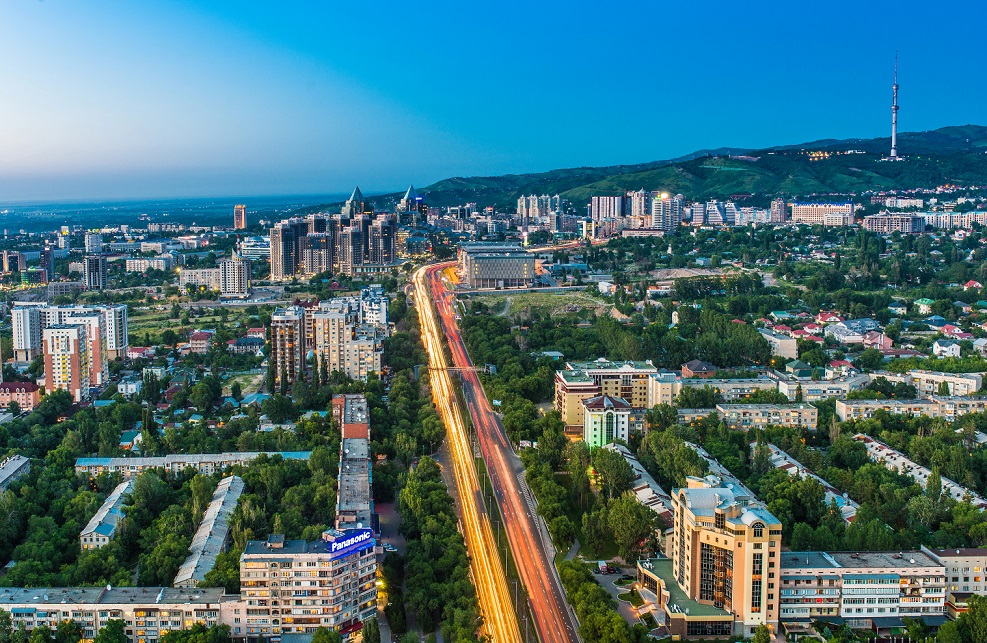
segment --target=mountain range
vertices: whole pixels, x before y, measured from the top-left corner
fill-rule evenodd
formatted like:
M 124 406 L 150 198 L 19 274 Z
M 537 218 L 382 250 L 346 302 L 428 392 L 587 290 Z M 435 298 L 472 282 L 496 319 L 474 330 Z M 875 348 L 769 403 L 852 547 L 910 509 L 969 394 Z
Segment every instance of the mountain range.
M 417 190 L 431 206 L 449 206 L 473 202 L 512 211 L 520 195 L 560 194 L 578 207 L 588 202 L 592 195 L 616 195 L 640 189 L 681 193 L 689 199 L 738 198 L 765 205 L 773 196 L 798 197 L 818 197 L 857 194 L 871 190 L 930 188 L 946 184 L 967 186 L 987 184 L 987 126 L 963 125 L 922 132 L 905 132 L 898 135 L 898 149 L 903 161 L 893 162 L 886 160 L 891 138 L 824 140 L 759 149 L 729 148 L 701 150 L 679 158 L 631 165 L 567 168 L 535 173 L 482 177 L 451 177 Z M 377 209 L 393 207 L 403 192 L 369 197 Z M 305 209 L 313 212 L 336 204 L 327 204 Z

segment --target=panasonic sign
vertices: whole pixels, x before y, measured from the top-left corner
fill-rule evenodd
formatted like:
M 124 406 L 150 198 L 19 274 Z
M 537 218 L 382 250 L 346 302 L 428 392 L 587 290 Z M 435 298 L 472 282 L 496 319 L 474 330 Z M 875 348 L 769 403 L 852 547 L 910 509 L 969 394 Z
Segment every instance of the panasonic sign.
M 337 558 L 361 550 L 374 546 L 375 542 L 372 529 L 351 529 L 344 532 L 339 536 L 328 540 L 329 552 L 332 558 Z

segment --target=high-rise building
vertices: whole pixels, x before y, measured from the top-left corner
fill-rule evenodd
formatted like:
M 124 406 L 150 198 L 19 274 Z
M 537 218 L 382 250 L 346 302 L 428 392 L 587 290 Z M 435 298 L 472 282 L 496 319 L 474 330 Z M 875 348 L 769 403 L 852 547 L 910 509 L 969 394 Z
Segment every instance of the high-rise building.
M 84 279 L 87 290 L 103 290 L 107 288 L 108 280 L 108 271 L 107 256 L 100 254 L 98 255 L 86 255 L 84 258 Z
M 59 324 L 43 329 L 45 377 L 46 388 L 50 391 L 58 389 L 67 391 L 76 403 L 89 398 L 90 393 L 89 366 L 90 359 L 87 326 L 82 324 Z
M 238 204 L 234 206 L 234 229 L 244 229 L 247 227 L 246 220 L 246 206 L 243 204 Z
M 673 231 L 681 224 L 684 206 L 684 199 L 682 195 L 671 196 L 666 193 L 653 194 L 651 205 L 651 228 L 663 230 L 667 232 Z
M 84 239 L 85 254 L 100 254 L 103 250 L 103 236 L 99 233 L 86 232 Z
M 345 203 L 341 211 L 342 214 L 350 217 L 360 215 L 366 212 L 367 205 L 361 191 L 357 185 L 350 197 Z
M 270 362 L 274 372 L 275 389 L 280 390 L 304 377 L 307 351 L 304 328 L 304 311 L 299 305 L 276 309 L 271 319 L 271 349 Z
M 222 260 L 218 263 L 220 274 L 220 292 L 222 297 L 243 298 L 249 297 L 251 276 L 251 262 L 233 253 L 231 258 Z
M 624 196 L 592 196 L 591 201 L 590 214 L 593 221 L 596 222 L 605 219 L 613 219 L 622 217 L 624 213 Z
M 17 301 L 11 311 L 14 357 L 15 361 L 22 362 L 31 362 L 42 352 L 42 327 L 41 316 L 38 305 L 26 305 Z
M 368 310 L 367 318 L 380 322 L 379 305 L 375 308 L 373 299 L 361 300 L 347 298 L 322 302 L 312 316 L 312 346 L 315 356 L 315 366 L 323 373 L 341 372 L 351 378 L 365 380 L 371 372 L 381 372 L 382 340 L 386 333 L 386 316 L 382 325 L 361 322 L 362 313 L 365 303 Z
M 770 210 L 770 223 L 785 223 L 788 219 L 788 208 L 784 198 L 776 198 L 771 201 Z
M 339 256 L 340 272 L 347 274 L 352 274 L 355 268 L 364 265 L 364 255 L 363 251 L 364 241 L 364 236 L 362 228 L 356 221 L 355 223 L 343 228 L 340 234 L 340 252 Z
M 822 203 L 794 202 L 792 206 L 792 222 L 798 224 L 834 226 L 847 226 L 853 223 L 855 206 L 852 202 Z
M 98 334 L 102 347 L 92 353 L 104 363 L 108 360 L 125 356 L 128 345 L 128 325 L 127 306 L 123 304 L 99 306 L 50 306 L 46 303 L 17 302 L 11 312 L 15 361 L 31 361 L 42 352 L 42 333 L 45 328 L 57 325 L 78 323 L 79 319 L 86 318 L 93 326 L 90 334 Z M 92 315 L 103 316 L 102 324 L 93 320 Z M 103 366 L 94 368 L 94 372 L 102 371 Z
M 705 204 L 705 224 L 712 226 L 720 226 L 727 225 L 727 216 L 724 204 L 712 199 Z
M 367 263 L 374 264 L 389 264 L 395 261 L 397 254 L 397 223 L 393 217 L 388 215 L 380 215 L 372 222 L 370 232 L 370 252 Z
M 334 262 L 334 242 L 331 234 L 325 231 L 327 220 L 323 219 L 322 232 L 309 233 L 302 240 L 299 270 L 303 275 L 315 275 L 320 273 L 332 271 Z
M 129 343 L 128 309 L 124 303 L 114 305 L 106 305 L 98 308 L 104 315 L 106 319 L 105 327 L 106 331 L 106 354 L 109 359 L 123 358 L 126 354 Z
M 283 280 L 290 279 L 297 274 L 300 258 L 301 240 L 307 232 L 308 224 L 304 219 L 294 218 L 276 223 L 270 232 L 271 260 L 271 280 Z
M 53 248 L 45 247 L 40 251 L 40 262 L 39 267 L 44 273 L 44 281 L 41 283 L 46 283 L 54 279 L 55 259 L 55 252 Z

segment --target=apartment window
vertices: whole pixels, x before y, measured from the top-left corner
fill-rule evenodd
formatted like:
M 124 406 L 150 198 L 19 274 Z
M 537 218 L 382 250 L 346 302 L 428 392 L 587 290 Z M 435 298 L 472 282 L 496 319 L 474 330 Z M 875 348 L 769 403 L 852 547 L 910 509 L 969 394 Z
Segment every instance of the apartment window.
M 758 522 L 753 525 L 753 534 L 755 538 L 759 538 L 763 537 L 764 526 L 763 523 Z

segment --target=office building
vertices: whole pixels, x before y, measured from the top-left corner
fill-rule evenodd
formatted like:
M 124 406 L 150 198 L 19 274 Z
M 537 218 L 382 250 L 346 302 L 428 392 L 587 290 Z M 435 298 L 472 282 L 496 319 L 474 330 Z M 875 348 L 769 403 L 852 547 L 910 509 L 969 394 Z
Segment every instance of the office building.
M 235 254 L 231 258 L 220 260 L 218 269 L 220 273 L 220 292 L 222 297 L 231 298 L 246 298 L 250 295 L 251 277 L 251 262 Z
M 818 203 L 796 202 L 792 204 L 792 222 L 797 224 L 835 226 L 846 226 L 853 223 L 854 213 L 854 206 L 853 202 L 837 203 Z
M 590 448 L 599 448 L 618 440 L 625 443 L 629 440 L 631 407 L 628 402 L 620 398 L 607 395 L 602 395 L 583 400 L 583 439 Z
M 176 587 L 195 587 L 205 579 L 205 575 L 214 567 L 217 558 L 227 547 L 230 528 L 230 520 L 245 486 L 243 480 L 237 476 L 230 476 L 222 479 L 214 491 L 212 498 L 194 535 L 189 549 L 190 553 L 180 567 L 173 584 Z
M 630 404 L 632 408 L 646 408 L 648 400 L 648 380 L 650 375 L 655 374 L 659 371 L 650 360 L 644 361 L 633 361 L 613 362 L 604 358 L 589 362 L 566 362 L 566 369 L 584 372 L 589 377 L 601 388 L 598 394 L 622 398 Z
M 102 474 L 110 474 L 119 473 L 125 479 L 133 478 L 148 470 L 161 468 L 170 474 L 179 474 L 187 469 L 191 469 L 200 474 L 208 476 L 225 472 L 230 466 L 237 465 L 245 466 L 263 454 L 269 457 L 280 457 L 285 460 L 308 460 L 312 452 L 228 452 L 209 454 L 174 454 L 156 457 L 96 457 L 78 458 L 75 465 L 75 472 L 94 478 Z
M 754 428 L 764 428 L 768 426 L 780 426 L 806 429 L 815 432 L 818 418 L 818 410 L 809 404 L 799 403 L 782 405 L 774 404 L 720 404 L 715 407 L 720 419 L 732 430 L 750 430 Z
M 898 232 L 906 234 L 918 234 L 924 232 L 925 228 L 925 219 L 922 215 L 890 214 L 883 213 L 864 217 L 862 225 L 865 230 L 882 234 L 889 234 L 894 232 Z
M 96 513 L 90 520 L 80 534 L 80 545 L 82 550 L 98 549 L 108 544 L 116 536 L 119 523 L 123 518 L 123 508 L 127 495 L 131 493 L 133 488 L 133 480 L 131 479 L 117 485 Z
M 296 381 L 305 377 L 307 345 L 305 340 L 304 311 L 299 305 L 276 309 L 271 319 L 271 345 L 270 364 L 274 371 L 275 389 L 280 391 L 285 389 Z
M 6 492 L 13 482 L 30 472 L 30 459 L 20 455 L 12 455 L 0 461 L 0 493 Z
M 461 284 L 468 288 L 518 288 L 529 287 L 535 282 L 535 255 L 523 251 L 517 244 L 485 243 L 467 243 L 460 246 L 458 256 L 458 271 Z
M 84 279 L 87 290 L 102 290 L 106 289 L 108 282 L 108 275 L 107 256 L 101 255 L 86 255 L 84 258 Z
M 765 507 L 737 496 L 733 489 L 712 484 L 703 478 L 688 477 L 688 487 L 674 490 L 672 496 L 674 522 L 670 545 L 671 559 L 669 567 L 673 578 L 661 578 L 665 582 L 674 581 L 689 600 L 719 610 L 713 613 L 685 614 L 684 618 L 671 620 L 674 636 L 750 636 L 761 623 L 777 629 L 782 525 Z
M 239 243 L 239 255 L 246 259 L 268 263 L 271 261 L 271 244 L 270 237 L 257 236 L 243 238 Z
M 234 206 L 234 222 L 233 226 L 235 230 L 239 230 L 246 229 L 247 225 L 246 218 L 246 206 L 243 204 L 238 204 Z
M 89 398 L 90 394 L 89 366 L 90 362 L 90 353 L 87 326 L 79 324 L 70 325 L 64 324 L 57 324 L 43 329 L 43 349 L 45 369 L 45 383 L 48 390 L 66 390 L 75 402 L 80 402 Z
M 100 254 L 103 250 L 103 238 L 101 234 L 92 232 L 87 232 L 84 237 L 84 248 L 86 254 Z

